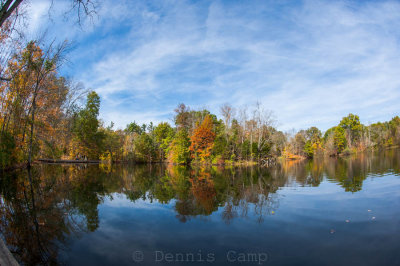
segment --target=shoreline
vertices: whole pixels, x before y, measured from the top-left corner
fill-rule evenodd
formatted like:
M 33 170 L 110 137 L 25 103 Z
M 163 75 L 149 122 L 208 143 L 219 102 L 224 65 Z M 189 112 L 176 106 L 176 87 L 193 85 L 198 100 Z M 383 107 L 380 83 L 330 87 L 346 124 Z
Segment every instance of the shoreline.
M 230 167 L 235 166 L 253 166 L 270 167 L 277 164 L 279 162 L 297 162 L 307 160 L 319 159 L 324 158 L 344 158 L 368 152 L 380 151 L 400 148 L 400 145 L 394 145 L 390 146 L 384 147 L 369 148 L 362 150 L 354 152 L 330 155 L 317 156 L 313 158 L 308 158 L 299 156 L 297 157 L 273 157 L 273 161 L 268 162 L 267 164 L 255 161 L 240 161 L 234 162 L 230 161 L 222 163 L 203 163 L 195 162 L 181 165 L 194 166 L 226 166 Z M 146 162 L 124 161 L 113 161 L 113 162 L 97 160 L 73 160 L 51 159 L 37 159 L 31 164 L 111 164 L 157 164 L 176 165 L 180 165 L 169 162 Z M 24 169 L 29 165 L 26 163 L 20 163 L 0 170 L 1 171 L 7 172 L 19 169 Z

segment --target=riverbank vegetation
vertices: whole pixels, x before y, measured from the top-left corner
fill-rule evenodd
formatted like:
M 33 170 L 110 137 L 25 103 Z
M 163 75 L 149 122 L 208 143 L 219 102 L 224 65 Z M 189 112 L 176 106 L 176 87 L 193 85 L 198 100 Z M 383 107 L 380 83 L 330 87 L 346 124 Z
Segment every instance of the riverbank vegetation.
M 277 158 L 293 159 L 343 155 L 375 148 L 382 148 L 400 144 L 400 120 L 398 116 L 387 122 L 363 125 L 357 115 L 351 114 L 341 119 L 338 124 L 323 133 L 318 128 L 314 127 L 291 134 L 277 130 L 271 111 L 265 109 L 260 102 L 249 108 L 235 108 L 226 103 L 220 109 L 220 118 L 206 109 L 194 110 L 180 103 L 174 111 L 173 125 L 163 121 L 157 125 L 132 122 L 123 129 L 115 129 L 112 123 L 108 126 L 98 119 L 101 101 L 97 92 L 85 90 L 82 85 L 72 82 L 58 73 L 67 44 L 42 48 L 38 42 L 29 42 L 25 48 L 11 58 L 4 73 L 9 78 L 2 80 L 0 88 L 0 158 L 1 168 L 6 168 L 22 162 L 32 163 L 37 158 L 99 160 L 111 162 L 126 161 L 141 163 L 166 162 L 177 164 L 268 164 Z

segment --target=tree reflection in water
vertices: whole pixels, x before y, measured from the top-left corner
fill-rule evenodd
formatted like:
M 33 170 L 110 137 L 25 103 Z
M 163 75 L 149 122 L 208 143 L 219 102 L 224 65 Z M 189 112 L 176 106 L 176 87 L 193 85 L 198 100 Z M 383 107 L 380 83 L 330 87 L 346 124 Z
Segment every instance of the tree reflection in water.
M 68 246 L 67 241 L 72 235 L 76 237 L 96 230 L 99 226 L 98 206 L 107 198 L 111 200 L 115 193 L 125 195 L 133 204 L 138 200 L 144 200 L 150 203 L 156 201 L 161 204 L 173 204 L 177 219 L 182 222 L 187 222 L 195 217 L 206 217 L 220 209 L 221 220 L 228 224 L 237 219 L 248 216 L 256 218 L 257 222 L 263 222 L 266 215 L 273 214 L 279 207 L 279 189 L 286 186 L 310 186 L 317 187 L 324 180 L 336 183 L 348 192 L 356 193 L 362 189 L 363 181 L 369 176 L 380 176 L 387 172 L 400 173 L 400 150 L 389 150 L 384 152 L 373 154 L 362 154 L 354 157 L 296 162 L 287 162 L 270 169 L 254 167 L 244 168 L 224 168 L 220 167 L 194 168 L 167 165 L 36 165 L 32 169 L 3 174 L 0 180 L 0 230 L 7 244 L 19 260 L 25 264 L 56 264 L 59 252 Z

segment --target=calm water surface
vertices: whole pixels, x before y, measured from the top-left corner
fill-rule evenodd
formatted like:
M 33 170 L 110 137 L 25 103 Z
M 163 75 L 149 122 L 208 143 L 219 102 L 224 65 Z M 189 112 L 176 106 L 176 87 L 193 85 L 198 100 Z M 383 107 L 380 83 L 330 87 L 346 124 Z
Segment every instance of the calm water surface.
M 3 239 L 20 262 L 27 265 L 37 264 L 90 265 L 400 265 L 400 150 L 391 150 L 379 153 L 366 154 L 351 158 L 316 160 L 297 163 L 291 162 L 271 169 L 249 168 L 218 168 L 198 169 L 157 165 L 148 166 L 64 165 L 37 165 L 29 172 L 25 170 L 2 175 L 0 181 L 0 229 Z

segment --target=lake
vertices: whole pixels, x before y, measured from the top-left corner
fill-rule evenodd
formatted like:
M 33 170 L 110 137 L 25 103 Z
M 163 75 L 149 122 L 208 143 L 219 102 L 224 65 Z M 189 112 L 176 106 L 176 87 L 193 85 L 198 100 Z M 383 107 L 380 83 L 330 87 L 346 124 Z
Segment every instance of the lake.
M 400 150 L 393 149 L 382 152 L 367 153 L 352 157 L 294 162 L 287 162 L 268 169 L 256 167 L 225 168 L 221 167 L 195 168 L 166 165 L 35 165 L 30 171 L 24 170 L 3 174 L 0 180 L 0 229 L 4 241 L 19 261 L 24 264 L 102 265 L 400 265 Z

